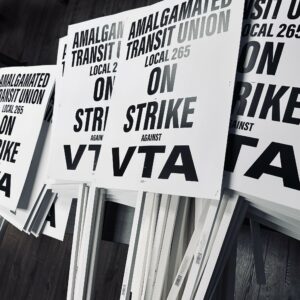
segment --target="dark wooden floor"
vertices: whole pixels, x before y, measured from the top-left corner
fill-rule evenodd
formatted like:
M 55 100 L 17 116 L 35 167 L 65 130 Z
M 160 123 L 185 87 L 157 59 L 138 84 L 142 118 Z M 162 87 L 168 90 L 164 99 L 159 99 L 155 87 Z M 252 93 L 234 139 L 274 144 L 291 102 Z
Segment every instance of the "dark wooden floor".
M 72 234 L 66 234 L 64 242 L 57 241 L 45 236 L 41 236 L 37 239 L 32 236 L 28 236 L 9 225 L 7 228 L 0 246 L 0 300 L 62 300 L 66 299 L 69 268 L 72 242 Z M 95 293 L 95 299 L 119 299 L 128 248 L 128 245 L 103 240 L 100 243 L 96 270 Z
M 32 236 L 28 236 L 9 225 L 0 246 L 0 299 L 40 300 L 49 299 L 66 299 L 67 283 L 71 250 L 72 235 L 67 234 L 63 243 L 44 236 L 37 239 Z
M 62 300 L 66 298 L 68 274 L 72 239 L 72 234 L 67 233 L 63 243 L 44 236 L 37 239 L 20 232 L 9 224 L 7 228 L 0 246 L 0 300 L 22 300 L 26 299 L 39 300 Z M 266 229 L 262 229 L 263 254 L 265 261 L 266 285 L 258 285 L 256 281 L 256 275 L 253 260 L 250 231 L 250 226 L 244 225 L 241 230 L 238 239 L 236 274 L 235 293 L 235 300 L 245 299 L 296 300 L 300 299 L 300 242 L 276 232 Z M 97 264 L 95 291 L 95 299 L 115 300 L 119 298 L 128 246 L 124 244 L 120 244 L 107 241 L 100 241 L 100 254 Z
M 248 299 L 253 299 L 296 300 L 300 299 L 300 242 L 277 232 L 266 229 L 262 229 L 263 254 L 265 262 L 266 285 L 258 285 L 256 279 L 256 275 L 253 262 L 253 258 L 249 226 L 243 226 L 240 232 L 238 242 L 236 280 L 235 295 L 237 300 Z
M 56 63 L 57 39 L 67 33 L 67 25 L 89 19 L 130 9 L 157 2 L 157 0 L 0 0 L 0 66 L 8 64 L 22 64 L 35 65 Z M 24 300 L 31 299 L 38 300 L 53 299 L 57 300 L 65 299 L 66 294 L 72 235 L 68 233 L 63 243 L 54 240 L 44 236 L 36 239 L 18 231 L 9 225 L 0 246 L 0 300 Z M 263 286 L 257 285 L 254 269 L 249 229 L 246 225 L 240 233 L 238 244 L 236 299 L 272 299 L 277 300 L 300 299 L 300 243 L 290 238 L 267 230 L 263 230 L 264 255 L 266 262 L 267 285 Z M 103 251 L 98 264 L 99 276 L 99 284 L 97 290 L 100 299 L 117 300 L 127 248 L 125 245 L 103 241 L 101 247 Z

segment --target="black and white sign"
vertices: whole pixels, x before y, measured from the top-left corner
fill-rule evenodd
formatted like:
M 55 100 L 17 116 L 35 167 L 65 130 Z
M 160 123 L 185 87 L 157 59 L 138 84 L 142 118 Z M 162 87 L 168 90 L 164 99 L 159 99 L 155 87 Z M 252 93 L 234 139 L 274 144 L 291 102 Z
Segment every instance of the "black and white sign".
M 264 199 L 296 209 L 300 208 L 299 200 L 300 194 L 300 142 L 298 138 L 299 134 L 300 114 L 300 79 L 299 75 L 300 65 L 299 55 L 300 51 L 300 1 L 277 1 L 246 1 L 245 16 L 242 32 L 243 36 L 238 65 L 238 71 L 230 129 L 228 152 L 225 169 L 228 175 L 226 185 L 232 189 L 251 197 Z
M 133 10 L 124 30 L 124 45 L 122 46 L 117 78 L 115 84 L 105 138 L 100 159 L 101 168 L 97 172 L 97 184 L 104 187 L 150 191 L 161 193 L 219 199 L 220 195 L 230 112 L 242 23 L 243 1 L 224 0 L 220 1 L 164 1 L 150 7 L 142 13 Z
M 109 112 L 110 100 L 118 65 L 118 61 L 124 25 L 121 17 L 109 16 L 69 26 L 67 41 L 67 47 L 62 50 L 65 61 L 64 68 L 64 76 L 60 78 L 59 88 L 56 95 L 54 122 L 55 131 L 52 140 L 52 161 L 49 171 L 49 177 L 57 180 L 80 181 L 89 182 L 98 167 L 98 163 L 103 137 L 106 127 Z
M 0 205 L 12 210 L 16 209 L 23 190 L 29 169 L 40 133 L 47 105 L 54 85 L 56 66 L 39 66 L 37 67 L 9 68 L 0 69 Z

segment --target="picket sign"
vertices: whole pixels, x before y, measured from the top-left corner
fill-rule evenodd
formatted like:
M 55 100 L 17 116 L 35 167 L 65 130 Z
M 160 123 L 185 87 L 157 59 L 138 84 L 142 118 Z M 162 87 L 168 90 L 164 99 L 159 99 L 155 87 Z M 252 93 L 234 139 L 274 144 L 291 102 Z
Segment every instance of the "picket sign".
M 224 187 L 233 190 L 246 198 L 250 206 L 248 216 L 252 222 L 257 222 L 299 240 L 299 231 L 300 227 L 299 214 L 300 181 L 299 138 L 299 105 L 300 83 L 298 74 L 300 65 L 297 58 L 300 49 L 299 38 L 299 24 L 300 13 L 298 1 L 270 1 L 259 4 L 261 10 L 257 12 L 257 4 L 253 2 L 246 3 L 240 51 L 237 70 L 237 78 L 234 96 L 228 141 L 227 157 L 225 165 Z M 259 245 L 260 238 L 256 226 L 252 227 L 253 244 Z M 259 249 L 254 248 L 255 260 L 256 265 L 261 265 L 262 258 L 258 255 Z M 259 281 L 264 282 L 264 271 L 256 269 Z
M 13 211 L 0 207 L 0 212 L 8 221 L 19 229 L 24 231 L 28 234 L 32 234 L 37 237 L 43 231 L 50 236 L 62 240 L 63 238 L 70 208 L 71 202 L 58 199 L 55 193 L 52 193 L 50 181 L 47 178 L 49 160 L 48 159 L 51 153 L 51 137 L 54 133 L 52 123 L 53 101 L 53 97 L 51 97 L 45 113 L 44 118 L 34 152 L 32 160 L 17 208 Z M 57 71 L 62 64 L 61 59 L 63 55 L 64 45 L 64 39 L 60 39 L 58 51 L 58 55 L 57 66 L 54 66 L 55 70 L 56 86 L 56 97 L 59 93 L 61 85 L 62 71 Z M 45 221 L 47 217 L 50 207 L 55 208 L 58 216 L 55 229 Z
M 49 106 L 49 101 L 53 91 L 56 72 L 56 66 L 34 66 L 30 67 L 22 67 L 0 68 L 0 88 L 1 100 L 0 109 L 1 131 L 1 147 L 0 202 L 0 206 L 10 210 L 15 211 L 20 204 L 23 205 L 27 202 L 34 184 L 34 180 L 47 131 L 47 126 L 44 121 L 45 115 Z
M 208 36 L 199 34 L 200 29 L 196 25 L 198 34 L 191 35 L 191 30 L 203 4 L 196 1 L 173 0 L 159 2 L 142 11 L 132 10 L 124 27 L 124 43 L 121 48 L 117 76 L 114 86 L 105 136 L 105 142 L 102 146 L 99 161 L 100 168 L 95 171 L 95 176 L 102 187 L 138 190 L 156 193 L 194 197 L 199 197 L 220 200 L 221 186 L 232 97 L 241 29 L 243 8 L 243 1 L 224 2 L 205 11 L 205 17 L 201 14 L 203 27 L 206 19 L 214 16 L 217 24 L 219 19 L 226 20 L 226 25 L 221 22 L 217 26 L 220 31 L 215 31 Z M 167 43 L 159 43 L 155 48 L 144 51 L 146 41 L 160 33 L 164 33 Z M 138 28 L 143 21 L 154 26 L 154 14 L 158 20 L 157 29 L 143 32 Z M 152 62 L 153 57 L 158 54 L 162 57 L 170 55 L 168 59 Z M 172 15 L 179 14 L 180 10 L 181 16 L 170 18 L 167 29 L 164 21 Z M 186 13 L 190 8 L 194 13 Z
M 299 129 L 299 105 L 300 85 L 299 74 L 300 62 L 297 58 L 300 50 L 299 33 L 296 29 L 299 22 L 299 3 L 295 1 L 271 1 L 261 5 L 261 10 L 256 15 L 256 4 L 252 2 L 246 5 L 242 30 L 243 34 L 238 61 L 236 86 L 234 95 L 228 142 L 227 157 L 225 165 L 224 187 L 234 190 L 255 204 L 266 203 L 265 206 L 288 215 L 299 215 L 300 209 L 299 201 L 300 191 L 300 154 Z M 255 28 L 261 30 L 260 34 L 251 34 Z M 264 33 L 264 28 L 269 30 Z
M 299 154 L 299 139 L 295 138 L 299 135 L 299 107 L 298 102 L 300 90 L 299 72 L 299 60 L 295 59 L 300 49 L 299 34 L 294 30 L 299 24 L 299 4 L 295 1 L 275 1 L 269 4 L 262 4 L 261 11 L 256 14 L 256 4 L 248 3 L 245 9 L 244 22 L 242 30 L 243 34 L 238 62 L 236 87 L 233 99 L 233 105 L 228 142 L 227 156 L 225 167 L 224 187 L 233 190 L 246 198 L 250 207 L 248 213 L 252 226 L 253 248 L 258 281 L 262 284 L 265 280 L 264 270 L 261 266 L 263 260 L 260 254 L 260 237 L 256 222 L 299 240 L 300 223 L 299 218 L 300 207 L 299 202 L 300 191 Z M 259 28 L 260 34 L 249 34 Z M 269 29 L 263 33 L 265 28 Z
M 49 170 L 49 177 L 61 180 L 66 179 L 72 181 L 91 181 L 94 174 L 99 165 L 98 161 L 101 150 L 103 136 L 105 132 L 106 125 L 106 121 L 109 111 L 110 97 L 117 70 L 119 49 L 122 41 L 122 32 L 123 22 L 126 17 L 126 12 L 120 14 L 98 18 L 75 24 L 69 25 L 68 30 L 68 34 L 65 40 L 66 48 L 61 51 L 62 55 L 59 59 L 60 64 L 64 58 L 64 73 L 60 80 L 57 100 L 54 112 L 55 127 L 56 131 L 52 138 L 53 142 L 52 147 L 51 163 Z M 93 52 L 96 46 L 98 50 L 106 46 L 106 55 L 101 56 L 101 64 L 109 65 L 106 72 L 100 75 L 96 73 L 91 75 L 91 67 L 99 67 L 100 61 L 98 60 L 93 63 L 80 62 L 80 54 L 82 51 Z M 96 32 L 97 28 L 104 31 L 107 26 L 116 30 L 115 37 L 105 42 L 97 40 L 83 48 L 81 43 L 90 42 L 82 40 L 82 32 Z
M 132 291 L 133 298 L 138 299 L 142 295 L 147 299 L 159 299 L 165 292 L 164 282 L 168 273 L 169 254 L 171 250 L 173 235 L 175 228 L 180 196 L 205 197 L 220 200 L 222 173 L 224 162 L 227 130 L 233 89 L 243 7 L 243 2 L 225 2 L 212 8 L 202 7 L 206 10 L 204 18 L 196 1 L 188 2 L 194 8 L 192 14 L 186 7 L 187 3 L 181 0 L 161 1 L 149 7 L 69 26 L 67 52 L 75 55 L 66 55 L 65 91 L 57 113 L 58 122 L 63 122 L 66 110 L 69 114 L 68 126 L 60 126 L 56 136 L 55 164 L 51 165 L 51 174 L 60 177 L 67 176 L 74 181 L 93 177 L 100 191 L 91 191 L 82 232 L 83 237 L 77 257 L 78 270 L 68 294 L 73 299 L 91 299 L 93 292 L 97 244 L 102 228 L 105 194 L 104 189 L 117 189 L 138 190 L 134 217 L 120 299 L 128 300 Z M 112 42 L 123 43 L 118 54 L 113 47 L 112 58 L 105 61 L 111 67 L 117 62 L 118 68 L 112 94 L 112 101 L 104 102 L 96 88 L 101 79 L 94 76 L 95 62 L 84 63 L 78 54 L 97 45 L 97 41 L 80 50 L 82 42 L 80 32 L 91 34 L 95 28 L 117 25 L 124 20 L 123 34 Z M 106 128 L 101 130 L 106 139 L 102 146 L 102 135 L 92 143 L 101 151 L 98 162 L 89 150 L 95 135 L 88 112 L 106 104 L 110 105 Z M 192 28 L 195 17 L 201 17 L 205 27 L 207 17 L 216 17 L 219 22 L 218 31 L 200 36 L 200 26 L 193 38 L 189 38 L 182 25 Z M 129 45 L 133 41 L 141 46 L 146 37 L 152 35 L 159 37 L 159 33 L 164 33 L 168 44 L 157 38 L 158 47 L 146 53 L 135 55 Z M 135 27 L 144 17 L 150 23 L 154 15 L 164 21 L 164 16 L 170 19 L 170 26 L 161 24 L 159 32 L 155 29 L 139 34 Z M 167 57 L 165 61 L 150 63 L 151 59 L 158 53 Z M 169 17 L 180 10 L 183 14 L 182 20 Z M 148 105 L 147 109 L 141 110 L 141 123 L 136 109 Z M 160 198 L 159 208 L 157 212 L 158 203 L 149 202 Z M 207 128 L 214 132 L 213 139 Z M 177 260 L 180 253 L 172 259 Z M 224 52 L 218 51 L 221 46 Z

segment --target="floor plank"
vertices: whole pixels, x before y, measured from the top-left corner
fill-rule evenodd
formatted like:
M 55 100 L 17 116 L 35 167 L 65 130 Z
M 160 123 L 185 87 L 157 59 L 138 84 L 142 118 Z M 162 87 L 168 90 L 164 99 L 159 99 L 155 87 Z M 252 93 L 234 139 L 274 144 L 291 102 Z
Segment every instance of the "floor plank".
M 258 285 L 256 281 L 251 242 L 250 230 L 249 226 L 243 226 L 238 238 L 238 246 L 236 275 L 235 299 L 263 299 L 261 300 L 269 299 L 296 300 L 300 299 L 300 242 L 295 240 L 280 233 L 264 228 L 262 230 L 262 238 L 265 264 L 266 280 L 266 285 Z

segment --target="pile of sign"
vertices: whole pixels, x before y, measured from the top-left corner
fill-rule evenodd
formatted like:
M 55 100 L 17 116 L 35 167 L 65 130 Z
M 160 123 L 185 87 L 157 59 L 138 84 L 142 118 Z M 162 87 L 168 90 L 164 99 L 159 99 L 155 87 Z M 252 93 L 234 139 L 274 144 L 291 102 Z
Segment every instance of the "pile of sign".
M 43 233 L 62 240 L 73 199 L 77 199 L 73 244 L 69 281 L 68 299 L 91 298 L 93 291 L 93 271 L 106 201 L 115 201 L 134 208 L 130 240 L 121 298 L 144 299 L 201 299 L 212 294 L 228 256 L 232 238 L 246 214 L 247 202 L 237 200 L 240 194 L 250 202 L 252 211 L 260 221 L 272 224 L 279 230 L 299 238 L 298 203 L 300 184 L 298 166 L 300 162 L 297 132 L 300 121 L 300 87 L 298 69 L 300 4 L 295 1 L 269 1 L 262 3 L 255 1 L 244 1 L 201 1 L 165 0 L 154 5 L 69 26 L 68 35 L 59 41 L 57 66 L 0 69 L 0 214 L 19 229 L 36 236 Z M 50 98 L 55 83 L 54 107 Z

